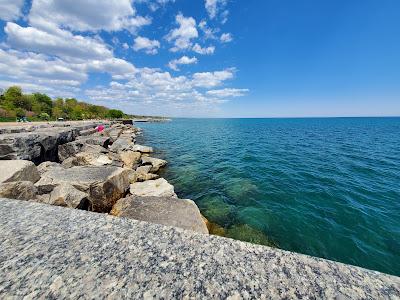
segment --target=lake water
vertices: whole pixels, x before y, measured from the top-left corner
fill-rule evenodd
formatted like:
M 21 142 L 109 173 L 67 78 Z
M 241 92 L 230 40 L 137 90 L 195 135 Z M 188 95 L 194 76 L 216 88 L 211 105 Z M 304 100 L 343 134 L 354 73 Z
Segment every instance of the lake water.
M 138 124 L 145 131 L 139 142 L 155 147 L 157 156 L 168 160 L 169 164 L 162 175 L 173 184 L 179 197 L 194 200 L 203 214 L 211 221 L 223 227 L 226 236 L 265 244 L 266 239 L 280 248 L 360 266 L 400 276 L 400 118 L 334 118 L 329 119 L 177 119 L 166 123 Z

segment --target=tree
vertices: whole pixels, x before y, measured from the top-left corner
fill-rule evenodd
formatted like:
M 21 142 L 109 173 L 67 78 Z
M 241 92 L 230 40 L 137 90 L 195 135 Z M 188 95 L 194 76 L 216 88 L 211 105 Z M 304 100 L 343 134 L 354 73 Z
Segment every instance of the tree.
M 52 112 L 53 102 L 51 98 L 45 94 L 37 93 L 36 93 L 32 95 L 32 96 L 34 100 L 37 104 L 40 111 L 37 111 L 37 113 L 43 112 L 49 114 L 49 116 Z
M 49 114 L 48 114 L 44 112 L 42 112 L 39 116 L 40 119 L 45 120 L 49 120 L 50 118 Z
M 123 118 L 124 114 L 121 110 L 111 109 L 108 112 L 108 117 L 112 119 L 116 119 Z

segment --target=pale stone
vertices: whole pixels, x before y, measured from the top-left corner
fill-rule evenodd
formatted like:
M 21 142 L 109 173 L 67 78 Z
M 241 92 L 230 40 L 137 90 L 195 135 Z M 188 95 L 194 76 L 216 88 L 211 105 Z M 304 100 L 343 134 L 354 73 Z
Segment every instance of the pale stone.
M 53 191 L 51 192 L 48 204 L 73 208 L 86 209 L 88 208 L 89 201 L 88 198 L 88 194 L 78 190 L 70 184 L 63 183 L 55 187 Z
M 115 216 L 129 218 L 169 226 L 177 227 L 205 234 L 208 234 L 208 229 L 196 204 L 191 200 L 184 200 L 171 197 L 128 197 L 117 201 L 110 213 Z
M 140 152 L 126 151 L 120 153 L 120 157 L 125 167 L 132 169 L 140 162 L 141 154 Z
M 160 168 L 165 167 L 163 166 L 167 165 L 167 161 L 160 159 L 147 156 L 143 156 L 145 157 L 142 157 L 142 163 L 146 165 L 149 164 L 152 166 L 151 171 L 152 172 L 158 172 Z
M 0 160 L 0 183 L 4 182 L 23 181 L 30 181 L 34 183 L 40 179 L 40 175 L 36 166 L 32 162 L 23 160 Z
M 174 187 L 170 184 L 164 179 L 160 177 L 160 179 L 142 182 L 137 182 L 130 185 L 130 192 L 132 195 L 145 197 L 147 196 L 152 197 L 150 196 L 159 197 L 177 197 L 174 191 Z

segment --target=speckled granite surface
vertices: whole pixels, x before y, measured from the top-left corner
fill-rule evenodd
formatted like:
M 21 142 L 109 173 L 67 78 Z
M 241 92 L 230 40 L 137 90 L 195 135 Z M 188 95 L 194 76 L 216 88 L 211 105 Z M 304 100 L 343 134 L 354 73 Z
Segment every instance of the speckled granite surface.
M 194 298 L 198 299 L 215 298 L 243 299 L 254 298 L 331 298 L 400 299 L 400 278 L 328 261 L 240 242 L 127 219 L 15 200 L 0 200 L 0 299 L 11 298 L 20 299 L 27 295 L 27 299 L 48 298 L 73 298 L 109 299 L 132 298 L 146 299 L 159 298 Z

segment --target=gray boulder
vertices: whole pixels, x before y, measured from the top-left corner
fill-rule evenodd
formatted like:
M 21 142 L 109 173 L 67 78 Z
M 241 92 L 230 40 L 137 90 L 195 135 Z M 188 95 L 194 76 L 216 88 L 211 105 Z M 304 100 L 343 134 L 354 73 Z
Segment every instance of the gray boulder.
M 48 204 L 73 208 L 84 209 L 88 209 L 90 205 L 89 196 L 88 194 L 81 191 L 77 189 L 70 184 L 63 183 L 55 187 L 51 193 L 48 202 Z
M 109 212 L 115 202 L 119 199 L 124 196 L 129 188 L 129 170 L 110 166 L 103 166 L 99 167 L 95 166 L 80 166 L 67 169 L 53 169 L 43 174 L 41 179 L 36 184 L 40 194 L 47 194 L 52 192 L 59 184 L 70 184 L 75 188 L 89 195 L 88 198 L 91 204 L 93 211 L 100 212 Z
M 32 132 L 24 132 L 4 134 L 0 134 L 0 159 L 20 159 L 33 161 L 39 163 L 48 160 L 53 160 L 57 159 L 57 151 L 58 145 L 70 142 L 74 140 L 78 134 L 77 130 L 73 128 L 53 128 L 39 128 Z
M 37 167 L 37 168 L 40 175 L 41 175 L 46 172 L 53 168 L 62 168 L 62 165 L 58 163 L 54 162 L 47 161 L 42 163 Z
M 94 152 L 80 152 L 74 156 L 66 159 L 62 162 L 62 166 L 65 168 L 70 168 L 74 166 L 89 166 L 87 165 L 98 166 L 111 165 L 113 161 L 109 158 L 107 154 L 100 153 Z
M 58 157 L 61 162 L 62 162 L 67 159 L 76 155 L 81 152 L 87 152 L 108 153 L 107 149 L 97 144 L 86 143 L 85 140 L 77 140 L 72 142 L 61 145 L 58 148 Z
M 196 204 L 191 200 L 184 200 L 171 197 L 127 197 L 129 198 L 120 199 L 113 207 L 111 211 L 111 215 L 139 220 L 169 226 L 177 227 L 205 234 L 208 234 L 208 229 Z
M 136 182 L 130 185 L 130 193 L 135 196 L 148 197 L 177 197 L 174 191 L 174 187 L 170 184 L 164 179 L 160 177 L 160 179 L 141 182 Z
M 142 159 L 142 164 L 147 165 L 151 165 L 152 167 L 150 171 L 151 172 L 155 173 L 159 171 L 159 169 L 167 165 L 167 161 L 161 159 L 149 157 L 150 156 L 143 156 Z
M 36 166 L 32 162 L 23 160 L 0 160 L 0 183 L 4 182 L 23 181 L 30 181 L 34 183 L 40 179 L 40 175 Z
M 129 150 L 130 148 L 133 144 L 132 140 L 124 138 L 118 138 L 110 147 L 109 145 L 109 150 L 113 152 L 119 153 L 120 152 Z
M 143 153 L 151 153 L 153 152 L 153 148 L 151 147 L 139 145 L 133 145 L 130 149 L 131 151 L 135 151 Z
M 11 182 L 1 183 L 0 186 L 0 197 L 13 199 L 24 200 L 32 200 L 36 197 L 37 193 L 37 189 L 34 184 L 30 181 L 18 181 L 16 182 Z

